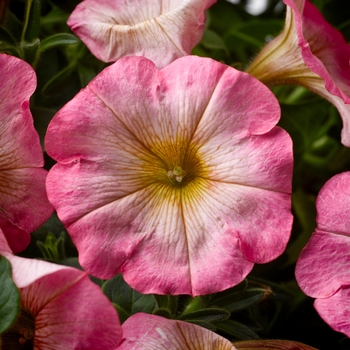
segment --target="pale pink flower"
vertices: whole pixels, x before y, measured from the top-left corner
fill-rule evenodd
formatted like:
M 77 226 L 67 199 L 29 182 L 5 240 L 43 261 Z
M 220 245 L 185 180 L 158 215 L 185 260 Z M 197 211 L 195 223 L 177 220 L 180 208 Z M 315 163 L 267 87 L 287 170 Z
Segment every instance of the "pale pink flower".
M 0 335 L 1 349 L 24 349 L 67 350 L 114 349 L 120 342 L 122 338 L 122 332 L 118 316 L 114 307 L 96 284 L 91 281 L 85 272 L 69 267 L 54 264 L 43 261 L 18 257 L 13 255 L 2 232 L 0 230 L 0 254 L 10 261 L 12 268 L 13 279 L 20 291 L 21 299 L 20 313 L 14 324 L 4 333 Z
M 120 272 L 132 287 L 144 293 L 185 294 L 195 295 L 216 292 L 230 287 L 242 281 L 256 263 L 267 263 L 283 253 L 290 234 L 292 219 L 290 204 L 292 168 L 292 147 L 290 138 L 285 131 L 275 126 L 280 116 L 279 104 L 268 88 L 253 77 L 210 59 L 187 55 L 159 71 L 151 61 L 140 57 L 126 57 L 107 68 L 55 115 L 48 128 L 46 139 L 46 151 L 59 162 L 50 170 L 47 181 L 48 196 L 78 249 L 80 263 L 90 274 L 104 278 L 109 278 Z
M 308 295 L 316 299 L 314 305 L 320 316 L 335 330 L 350 336 L 350 246 L 350 171 L 333 176 L 324 186 L 319 193 L 316 203 L 317 213 L 317 227 L 310 240 L 301 253 L 296 266 L 296 279 L 301 289 Z
M 102 0 L 84 0 L 74 10 L 68 20 L 68 24 L 76 35 L 82 40 L 96 57 L 105 62 L 112 62 L 124 56 L 132 55 L 143 56 L 153 61 L 158 68 L 162 68 L 177 58 L 190 54 L 194 46 L 201 40 L 205 25 L 205 12 L 216 0 Z
M 199 326 L 182 321 L 167 319 L 159 316 L 142 313 L 137 313 L 128 318 L 122 325 L 123 333 L 123 340 L 120 346 L 117 347 L 116 350 L 129 350 L 133 349 L 138 350 L 196 350 L 237 350 L 228 340 L 209 330 Z
M 342 143 L 350 147 L 350 47 L 343 37 L 341 33 L 330 25 L 314 5 L 307 0 L 283 0 L 287 7 L 286 21 L 283 32 L 265 46 L 248 68 L 248 72 L 263 82 L 270 85 L 289 84 L 297 84 L 309 89 L 320 95 L 336 106 L 343 120 Z
M 43 155 L 38 135 L 34 128 L 32 116 L 29 107 L 29 99 L 36 87 L 36 78 L 34 70 L 25 62 L 15 57 L 0 53 L 0 181 L 0 227 L 3 231 L 11 248 L 15 253 L 24 250 L 30 242 L 30 233 L 40 226 L 43 222 L 47 220 L 54 210 L 48 201 L 45 188 L 45 180 L 47 173 L 42 167 L 44 164 Z

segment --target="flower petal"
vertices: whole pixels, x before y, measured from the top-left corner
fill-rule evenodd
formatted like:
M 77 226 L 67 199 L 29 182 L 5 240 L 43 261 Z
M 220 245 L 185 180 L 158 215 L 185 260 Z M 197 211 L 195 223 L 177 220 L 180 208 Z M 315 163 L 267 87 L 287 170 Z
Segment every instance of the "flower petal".
M 349 315 L 350 306 L 349 302 L 350 258 L 349 254 L 350 246 L 350 225 L 349 221 L 350 207 L 350 172 L 344 172 L 329 179 L 320 191 L 316 201 L 318 227 L 301 253 L 297 262 L 295 274 L 300 288 L 309 296 L 316 298 L 315 307 L 323 319 L 334 329 L 350 336 Z
M 34 344 L 39 348 L 60 350 L 73 349 L 113 349 L 121 342 L 122 333 L 117 313 L 112 305 L 98 286 L 91 282 L 87 274 L 77 269 L 65 268 L 47 275 L 34 282 L 27 287 L 21 290 L 22 306 L 30 311 L 35 318 L 35 329 Z
M 116 350 L 120 350 L 141 349 L 146 350 L 162 350 L 166 349 L 179 350 L 194 350 L 198 349 L 205 350 L 235 350 L 236 348 L 226 339 L 209 330 L 196 325 L 181 321 L 166 319 L 162 317 L 143 313 L 137 313 L 128 318 L 123 325 L 123 334 L 124 341 Z
M 349 299 L 350 301 L 350 291 L 349 287 L 343 287 L 332 296 L 328 298 L 322 299 L 316 299 L 314 303 L 315 308 L 324 321 L 328 324 L 335 330 L 343 333 L 349 337 L 350 335 L 350 325 L 349 321 L 350 307 Z
M 317 214 L 317 225 L 320 230 L 327 231 L 333 233 L 338 233 L 350 236 L 350 219 L 349 221 L 350 213 L 350 172 L 344 172 L 329 179 L 320 191 L 316 202 Z
M 323 17 L 316 7 L 309 0 L 283 0 L 287 7 L 286 22 L 283 32 L 266 45 L 248 68 L 248 72 L 263 82 L 270 85 L 295 84 L 303 86 L 320 95 L 335 105 L 343 119 L 342 143 L 350 147 L 350 127 L 349 123 L 350 113 L 350 47 L 340 32 L 331 26 Z
M 45 183 L 46 171 L 42 169 L 43 163 L 43 156 L 38 135 L 34 129 L 32 117 L 29 108 L 29 99 L 36 86 L 36 79 L 34 71 L 27 63 L 15 57 L 0 53 L 0 70 L 2 78 L 0 84 L 0 186 L 0 227 L 2 228 L 12 250 L 18 252 L 26 248 L 30 240 L 29 233 L 33 231 L 49 218 L 53 210 L 46 197 Z
M 292 217 L 290 211 L 290 192 L 292 168 L 292 145 L 289 137 L 282 129 L 274 127 L 279 118 L 279 109 L 277 101 L 265 86 L 250 76 L 210 59 L 188 56 L 177 60 L 158 72 L 153 63 L 144 58 L 132 57 L 123 58 L 106 69 L 72 100 L 57 113 L 50 124 L 45 141 L 47 152 L 59 162 L 50 171 L 47 181 L 48 195 L 78 249 L 80 262 L 87 272 L 107 279 L 120 272 L 131 286 L 144 293 L 190 294 L 194 295 L 210 293 L 228 288 L 240 282 L 250 271 L 254 262 L 268 262 L 283 252 L 290 234 Z M 177 185 L 172 182 L 170 174 L 176 165 L 186 173 L 184 183 Z
M 295 272 L 297 281 L 301 289 L 308 295 L 315 298 L 328 298 L 338 291 L 341 287 L 349 284 L 350 278 L 350 258 L 349 254 L 350 246 L 350 237 L 338 234 L 326 232 L 317 229 L 306 246 L 301 253 L 298 259 Z
M 235 139 L 229 136 L 230 121 L 229 119 L 222 124 L 225 125 L 225 129 L 221 128 L 216 129 L 199 150 L 209 170 L 210 179 L 227 183 L 237 184 L 290 194 L 291 192 L 291 177 L 293 165 L 292 143 L 288 134 L 280 128 L 276 127 L 264 135 L 254 135 Z M 202 139 L 202 136 L 196 136 L 201 133 L 199 127 L 195 137 Z
M 192 48 L 200 41 L 204 31 L 205 19 L 204 11 L 213 4 L 216 0 L 176 0 L 162 1 L 158 0 L 130 1 L 124 1 L 113 2 L 107 1 L 85 0 L 78 5 L 68 20 L 68 24 L 76 35 L 80 37 L 96 57 L 105 62 L 113 62 L 124 56 L 143 56 L 153 61 L 160 69 L 177 58 L 191 53 Z

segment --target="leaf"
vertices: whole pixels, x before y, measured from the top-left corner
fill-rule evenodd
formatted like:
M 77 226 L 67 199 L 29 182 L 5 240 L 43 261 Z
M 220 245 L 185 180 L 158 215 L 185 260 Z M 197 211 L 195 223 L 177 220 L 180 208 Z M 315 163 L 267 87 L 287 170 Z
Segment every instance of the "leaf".
M 41 5 L 41 1 L 39 0 L 30 0 L 32 1 L 27 1 L 26 5 L 25 16 L 25 25 L 23 29 L 23 33 L 22 38 L 26 42 L 32 42 L 38 38 L 39 37 L 40 25 Z
M 260 291 L 248 291 L 243 294 L 241 300 L 238 300 L 225 306 L 225 309 L 231 312 L 235 312 L 237 311 L 246 309 L 253 306 L 254 305 L 258 304 L 265 296 L 266 295 L 264 291 L 258 290 Z
M 2 333 L 11 326 L 16 319 L 20 309 L 20 293 L 12 279 L 12 272 L 11 265 L 8 260 L 4 257 L 0 255 L 0 314 L 0 333 Z
M 41 41 L 38 51 L 40 53 L 44 52 L 44 51 L 58 46 L 69 45 L 75 44 L 79 42 L 79 39 L 74 35 L 66 33 L 59 33 L 46 38 L 45 39 Z
M 187 321 L 192 322 L 196 320 L 203 322 L 219 322 L 224 320 L 230 317 L 230 313 L 226 310 L 218 308 L 206 308 L 208 309 L 204 309 L 180 315 L 179 320 L 183 320 Z
M 221 49 L 228 53 L 228 51 L 223 40 L 218 34 L 211 30 L 206 30 L 204 33 L 201 43 L 202 45 L 208 49 Z
M 237 339 L 249 340 L 253 339 L 258 340 L 259 336 L 253 331 L 248 327 L 242 324 L 232 320 L 226 320 L 226 321 L 218 323 L 215 326 L 222 331 Z
M 119 314 L 121 322 L 124 322 L 126 318 L 138 312 L 152 313 L 156 307 L 156 303 L 155 299 L 153 295 L 148 295 L 142 294 L 136 291 L 129 286 L 124 280 L 120 273 L 113 278 L 107 281 L 103 284 L 102 289 L 104 293 L 110 300 L 113 303 L 117 310 L 122 310 L 122 314 Z
M 71 85 L 72 81 L 72 76 L 74 73 L 76 66 L 76 62 L 73 62 L 60 71 L 52 78 L 46 83 L 42 90 L 42 94 L 49 96 L 61 94 L 63 90 L 64 90 L 69 86 Z

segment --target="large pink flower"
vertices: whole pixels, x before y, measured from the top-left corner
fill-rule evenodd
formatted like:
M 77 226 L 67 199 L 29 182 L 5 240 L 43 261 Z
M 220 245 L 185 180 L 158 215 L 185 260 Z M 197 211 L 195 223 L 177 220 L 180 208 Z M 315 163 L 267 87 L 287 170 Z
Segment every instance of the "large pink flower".
M 201 39 L 204 31 L 205 21 L 205 10 L 211 6 L 217 0 L 172 0 L 168 1 L 156 0 L 84 0 L 75 9 L 68 20 L 68 24 L 76 35 L 80 37 L 95 56 L 105 62 L 112 62 L 124 56 L 130 55 L 143 56 L 153 61 L 159 69 L 178 58 L 190 54 L 192 49 Z
M 109 278 L 120 272 L 132 287 L 144 293 L 189 294 L 196 295 L 220 291 L 239 283 L 251 270 L 254 262 L 265 263 L 274 259 L 283 252 L 289 238 L 292 219 L 290 204 L 292 165 L 292 147 L 290 138 L 285 131 L 275 126 L 280 116 L 279 105 L 271 92 L 261 83 L 253 77 L 210 59 L 186 55 L 159 71 L 151 61 L 140 57 L 129 57 L 121 59 L 106 69 L 55 115 L 48 129 L 46 140 L 46 151 L 59 162 L 50 170 L 47 181 L 48 196 L 68 230 L 79 252 L 80 263 L 89 273 L 104 278 Z
M 13 255 L 2 232 L 0 230 L 0 254 L 6 257 L 11 263 L 14 282 L 20 290 L 21 298 L 21 307 L 19 316 L 13 325 L 4 333 L 0 335 L 1 349 L 25 349 L 65 350 L 69 349 L 84 350 L 96 349 L 111 350 L 118 345 L 122 337 L 122 332 L 118 316 L 114 307 L 103 294 L 100 288 L 91 281 L 86 273 L 77 269 L 53 264 L 43 261 L 21 258 Z
M 267 84 L 275 85 L 280 84 L 297 84 L 305 87 L 317 93 L 335 105 L 343 119 L 342 142 L 345 146 L 350 146 L 350 47 L 340 32 L 331 26 L 322 16 L 316 7 L 307 0 L 283 0 L 287 6 L 286 23 L 282 33 L 266 45 L 246 71 Z
M 36 78 L 34 70 L 25 62 L 15 57 L 0 53 L 0 181 L 0 227 L 3 231 L 13 251 L 18 252 L 26 248 L 30 241 L 30 233 L 41 225 L 52 214 L 53 210 L 47 198 L 45 187 L 45 180 L 47 173 L 42 167 L 44 163 L 42 150 L 40 144 L 38 135 L 34 128 L 32 116 L 29 107 L 29 99 L 36 87 Z
M 236 350 L 236 348 L 226 339 L 213 332 L 199 326 L 182 321 L 168 319 L 158 316 L 141 313 L 137 313 L 128 318 L 123 325 L 123 340 L 120 346 L 117 347 L 116 350 L 128 350 L 132 349 L 153 350 L 162 350 L 166 349 L 173 350 Z
M 316 299 L 314 305 L 321 317 L 334 329 L 350 337 L 350 252 L 350 171 L 335 176 L 326 183 L 319 193 L 316 204 L 317 210 L 317 227 L 310 240 L 301 253 L 296 268 L 296 276 L 298 284 L 306 294 Z

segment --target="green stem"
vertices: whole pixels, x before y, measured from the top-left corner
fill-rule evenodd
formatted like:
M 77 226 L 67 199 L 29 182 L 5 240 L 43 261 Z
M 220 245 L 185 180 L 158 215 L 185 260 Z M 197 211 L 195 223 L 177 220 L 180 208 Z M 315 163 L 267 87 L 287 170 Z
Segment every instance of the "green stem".
M 26 4 L 25 19 L 24 25 L 22 33 L 21 41 L 24 42 L 25 40 L 25 34 L 27 30 L 30 16 L 31 10 L 31 8 L 33 0 L 27 0 Z

